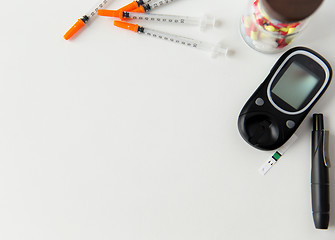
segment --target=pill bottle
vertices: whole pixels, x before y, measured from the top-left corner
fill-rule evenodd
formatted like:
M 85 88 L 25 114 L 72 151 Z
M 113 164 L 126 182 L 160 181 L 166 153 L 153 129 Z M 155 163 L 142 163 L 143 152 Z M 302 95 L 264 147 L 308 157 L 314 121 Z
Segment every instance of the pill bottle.
M 240 29 L 241 35 L 245 42 L 252 48 L 263 53 L 277 53 L 286 49 L 294 39 L 300 35 L 302 31 L 306 26 L 310 19 L 310 17 L 321 4 L 323 0 L 249 0 L 249 2 L 245 12 L 241 18 Z

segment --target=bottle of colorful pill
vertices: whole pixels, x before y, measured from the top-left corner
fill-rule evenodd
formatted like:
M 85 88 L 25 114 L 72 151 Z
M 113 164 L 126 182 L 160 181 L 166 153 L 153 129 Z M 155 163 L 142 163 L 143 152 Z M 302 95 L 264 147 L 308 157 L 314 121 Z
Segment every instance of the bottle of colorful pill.
M 242 15 L 240 27 L 241 34 L 244 40 L 249 46 L 258 51 L 264 53 L 277 53 L 287 49 L 291 42 L 297 37 L 298 37 L 308 22 L 311 16 L 321 4 L 323 0 L 250 0 L 246 12 Z

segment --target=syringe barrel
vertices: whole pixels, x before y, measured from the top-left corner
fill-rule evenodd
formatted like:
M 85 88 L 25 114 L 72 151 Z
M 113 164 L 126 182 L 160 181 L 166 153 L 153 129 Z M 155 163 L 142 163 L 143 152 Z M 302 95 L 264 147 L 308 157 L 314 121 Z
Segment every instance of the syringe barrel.
M 134 19 L 150 21 L 154 21 L 158 22 L 167 23 L 183 24 L 192 25 L 199 25 L 201 20 L 200 19 L 195 17 L 181 16 L 169 15 L 159 14 L 143 13 L 129 12 L 125 12 L 125 15 L 129 16 L 129 18 Z
M 107 7 L 112 1 L 113 0 L 100 0 L 90 11 L 86 13 L 84 17 L 86 16 L 88 17 L 88 21 L 89 21 L 97 15 L 97 11 L 100 9 L 103 9 Z
M 156 0 L 143 0 L 144 4 L 150 4 L 148 3 L 152 2 Z
M 177 43 L 182 45 L 194 48 L 205 51 L 211 52 L 212 56 L 221 55 L 227 55 L 228 51 L 228 49 L 224 48 L 219 44 L 213 44 L 206 42 L 176 35 L 168 33 L 162 32 L 148 28 L 140 28 L 139 32 L 153 37 L 171 42 Z
M 199 48 L 199 46 L 203 46 L 204 45 L 201 41 L 190 38 L 180 36 L 172 34 L 159 31 L 148 28 L 144 28 L 142 32 L 143 33 L 149 36 L 164 40 L 171 42 L 177 43 L 183 45 L 194 48 Z
M 161 6 L 164 5 L 171 3 L 177 0 L 158 0 L 160 1 L 155 1 L 151 3 L 147 4 L 149 5 L 151 10 L 152 10 Z

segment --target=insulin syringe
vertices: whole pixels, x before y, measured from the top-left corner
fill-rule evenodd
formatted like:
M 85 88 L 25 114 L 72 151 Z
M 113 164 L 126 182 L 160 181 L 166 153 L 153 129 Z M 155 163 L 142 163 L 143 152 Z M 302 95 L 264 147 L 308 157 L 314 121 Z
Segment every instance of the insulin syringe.
M 114 25 L 118 27 L 130 30 L 138 33 L 142 33 L 159 39 L 165 40 L 183 45 L 201 50 L 208 51 L 212 52 L 212 56 L 214 56 L 222 54 L 226 56 L 228 52 L 228 48 L 224 48 L 219 44 L 213 44 L 185 37 L 175 35 L 151 29 L 142 27 L 136 24 L 132 24 L 127 22 L 118 21 L 114 21 Z
M 161 0 L 157 1 L 157 0 L 156 1 L 152 3 L 148 3 L 141 6 L 134 10 L 132 11 L 135 12 L 141 12 L 143 13 L 149 11 L 154 10 L 154 9 L 162 6 L 173 2 L 177 0 Z
M 77 32 L 83 27 L 97 15 L 97 11 L 108 6 L 112 0 L 100 0 L 99 3 L 86 14 L 81 18 L 77 20 L 77 22 L 68 30 L 64 36 L 64 39 L 68 40 L 69 39 Z
M 127 11 L 132 11 L 138 8 L 143 5 L 148 4 L 151 2 L 156 1 L 154 0 L 137 0 L 139 1 L 134 1 L 117 10 L 114 10 L 118 12 Z
M 207 28 L 212 28 L 214 27 L 216 22 L 215 18 L 207 15 L 205 15 L 202 17 L 194 17 L 184 16 L 168 15 L 160 14 L 142 13 L 134 12 L 120 11 L 122 12 L 111 10 L 99 10 L 97 15 L 100 15 L 101 11 L 103 11 L 104 16 L 117 17 L 123 20 L 131 19 L 136 20 L 152 21 L 162 23 L 168 23 L 184 25 L 197 25 L 199 26 L 201 30 L 205 30 Z
M 117 10 L 111 10 L 101 9 L 98 11 L 98 15 L 102 16 L 106 16 L 119 17 L 119 14 L 123 12 L 124 11 L 138 12 L 143 13 L 147 12 L 159 7 L 170 3 L 175 1 L 177 0 L 158 0 L 160 1 L 154 0 L 148 0 L 144 1 L 140 0 L 141 1 L 135 1 Z

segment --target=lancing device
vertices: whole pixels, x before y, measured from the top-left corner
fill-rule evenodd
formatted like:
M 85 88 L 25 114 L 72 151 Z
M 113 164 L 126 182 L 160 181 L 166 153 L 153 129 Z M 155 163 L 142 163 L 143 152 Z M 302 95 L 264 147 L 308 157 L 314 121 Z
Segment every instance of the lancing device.
M 312 146 L 311 183 L 312 206 L 313 216 L 315 228 L 320 229 L 328 229 L 329 221 L 330 204 L 329 197 L 329 173 L 330 163 L 328 151 L 329 132 L 324 130 L 324 123 L 322 114 L 313 114 L 313 129 L 311 139 Z

